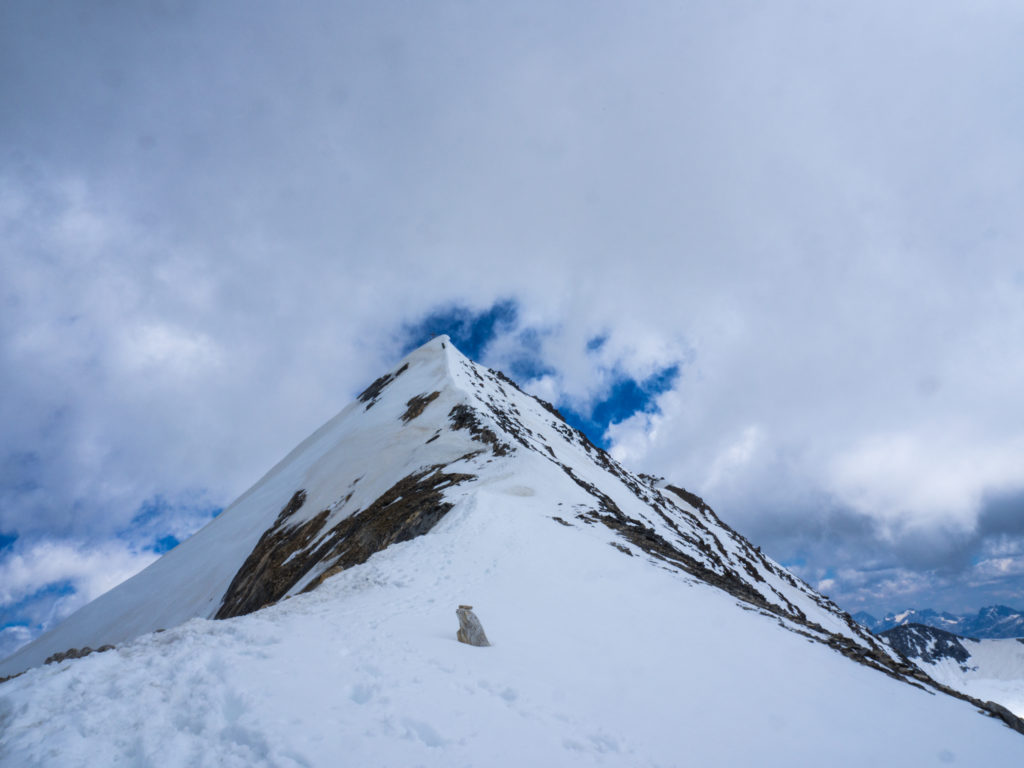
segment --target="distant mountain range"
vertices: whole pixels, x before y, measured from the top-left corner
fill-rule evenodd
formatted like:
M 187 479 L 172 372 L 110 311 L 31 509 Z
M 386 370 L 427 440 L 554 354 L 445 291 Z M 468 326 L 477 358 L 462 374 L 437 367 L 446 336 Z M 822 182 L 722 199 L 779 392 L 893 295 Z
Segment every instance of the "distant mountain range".
M 907 610 L 900 613 L 890 613 L 880 620 L 864 611 L 852 615 L 855 620 L 875 634 L 879 634 L 895 627 L 916 624 L 934 627 L 962 637 L 996 639 L 1015 638 L 1024 637 L 1024 611 L 1000 605 L 984 607 L 974 616 L 962 616 L 930 609 L 916 610 Z

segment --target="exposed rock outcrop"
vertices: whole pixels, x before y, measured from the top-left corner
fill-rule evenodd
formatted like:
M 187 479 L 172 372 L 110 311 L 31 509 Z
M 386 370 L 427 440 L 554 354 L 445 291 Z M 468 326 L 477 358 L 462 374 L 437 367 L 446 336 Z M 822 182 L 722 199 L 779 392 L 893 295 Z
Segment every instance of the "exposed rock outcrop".
M 906 624 L 884 631 L 878 635 L 885 638 L 893 648 L 905 657 L 913 661 L 919 659 L 924 662 L 931 664 L 945 658 L 951 658 L 961 664 L 965 663 L 971 655 L 961 642 L 962 638 L 952 633 L 923 624 Z
M 376 402 L 385 388 L 408 368 L 408 363 L 404 363 L 396 372 L 383 375 L 370 384 L 357 398 L 361 402 L 366 403 L 365 410 L 369 410 Z
M 407 409 L 401 418 L 403 423 L 407 423 L 419 416 L 428 405 L 440 395 L 440 391 L 434 391 L 429 394 L 423 394 L 415 396 L 407 401 Z
M 491 645 L 478 618 L 472 610 L 472 606 L 466 605 L 460 605 L 456 611 L 460 624 L 457 636 L 458 641 L 473 646 L 486 647 Z
M 230 584 L 215 618 L 222 619 L 249 613 L 280 600 L 316 567 L 322 571 L 301 590 L 306 592 L 316 588 L 323 580 L 340 571 L 364 562 L 373 554 L 394 543 L 408 540 L 428 532 L 454 505 L 444 500 L 443 491 L 476 476 L 463 473 L 444 472 L 442 465 L 434 465 L 406 476 L 364 509 L 347 516 L 325 532 L 331 510 L 323 510 L 300 524 L 290 524 L 289 520 L 302 505 L 306 498 L 305 491 L 298 491 L 278 516 L 273 526 L 265 532 Z

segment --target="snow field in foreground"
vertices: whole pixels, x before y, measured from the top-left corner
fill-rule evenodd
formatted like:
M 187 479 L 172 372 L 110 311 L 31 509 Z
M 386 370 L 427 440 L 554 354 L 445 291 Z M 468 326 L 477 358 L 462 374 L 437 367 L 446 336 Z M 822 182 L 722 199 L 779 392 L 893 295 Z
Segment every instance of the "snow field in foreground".
M 315 591 L 254 614 L 226 621 L 194 620 L 103 654 L 37 669 L 0 686 L 0 761 L 3 765 L 120 766 L 569 766 L 1024 765 L 1024 738 L 952 698 L 931 695 L 856 664 L 779 626 L 771 619 L 738 607 L 730 596 L 625 555 L 596 535 L 584 536 L 539 514 L 524 514 L 531 498 L 496 488 L 462 500 L 432 533 L 376 554 L 369 562 L 337 575 Z M 457 604 L 471 603 L 495 646 L 477 649 L 455 642 Z

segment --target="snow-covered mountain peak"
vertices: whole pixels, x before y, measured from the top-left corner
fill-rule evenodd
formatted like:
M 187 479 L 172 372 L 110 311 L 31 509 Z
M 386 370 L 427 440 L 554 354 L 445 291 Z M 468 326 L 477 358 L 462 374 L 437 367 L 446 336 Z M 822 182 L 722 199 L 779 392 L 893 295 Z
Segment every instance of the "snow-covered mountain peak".
M 326 578 L 361 563 L 392 544 L 417 538 L 442 523 L 453 508 L 485 520 L 488 513 L 478 499 L 493 494 L 519 499 L 520 514 L 540 517 L 601 545 L 611 544 L 624 555 L 677 573 L 694 583 L 721 589 L 744 604 L 867 665 L 903 677 L 909 670 L 889 648 L 723 523 L 701 499 L 681 488 L 630 473 L 568 424 L 553 406 L 523 392 L 507 376 L 471 362 L 442 335 L 424 344 L 367 386 L 352 404 L 301 443 L 213 522 L 141 573 L 88 606 L 0 666 L 0 675 L 19 671 L 65 649 L 121 642 L 144 632 L 175 625 L 193 617 L 231 618 L 317 588 Z
M 181 765 L 202 754 L 209 764 L 334 764 L 336 753 L 326 749 L 317 760 L 291 758 L 321 739 L 298 733 L 297 746 L 269 747 L 290 740 L 291 728 L 245 729 L 237 712 L 269 701 L 265 722 L 281 723 L 279 695 L 309 723 L 332 723 L 324 738 L 372 764 L 503 764 L 525 744 L 537 744 L 533 759 L 542 764 L 672 764 L 696 742 L 708 764 L 810 764 L 825 752 L 853 717 L 869 732 L 887 728 L 887 748 L 914 755 L 927 728 L 913 718 L 920 707 L 949 725 L 953 747 L 974 756 L 1024 754 L 1024 746 L 993 739 L 993 748 L 974 746 L 983 726 L 963 725 L 958 701 L 934 704 L 920 689 L 958 694 L 938 684 L 723 522 L 700 497 L 679 486 L 626 469 L 565 422 L 554 406 L 524 392 L 502 373 L 474 364 L 441 335 L 418 348 L 367 386 L 344 410 L 307 438 L 204 529 L 1 664 L 0 677 L 16 674 L 70 650 L 113 644 L 116 650 L 60 665 L 73 674 L 57 679 L 48 665 L 5 684 L 0 693 L 0 731 L 17 755 L 34 755 L 47 740 L 72 743 L 81 729 L 50 728 L 41 712 L 59 709 L 74 723 L 87 711 L 118 709 L 116 724 L 96 726 L 111 741 L 134 728 L 137 707 L 121 706 L 122 689 L 95 680 L 145 680 L 154 662 L 191 704 L 196 684 L 212 702 L 227 688 L 232 699 L 181 725 L 172 695 L 153 704 L 166 712 L 155 742 L 182 744 Z M 493 646 L 470 657 L 453 647 L 456 605 L 476 604 Z M 892 698 L 907 732 L 895 733 L 877 704 Z M 843 765 L 862 764 L 872 753 L 855 737 Z M 476 735 L 497 722 L 501 733 L 482 745 Z M 112 747 L 111 755 L 150 755 L 129 745 Z M 758 735 L 736 740 L 735 722 Z M 572 736 L 552 735 L 575 717 Z M 788 717 L 797 727 L 781 737 Z

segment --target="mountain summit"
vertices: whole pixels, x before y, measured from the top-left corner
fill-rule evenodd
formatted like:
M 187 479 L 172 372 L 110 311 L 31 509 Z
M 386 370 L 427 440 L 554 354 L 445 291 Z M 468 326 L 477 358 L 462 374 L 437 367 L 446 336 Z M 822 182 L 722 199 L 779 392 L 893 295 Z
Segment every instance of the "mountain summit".
M 0 745 L 22 764 L 44 764 L 57 748 L 65 766 L 109 761 L 142 764 L 159 752 L 163 765 L 334 765 L 340 753 L 360 765 L 539 764 L 707 765 L 860 764 L 866 759 L 922 765 L 1024 759 L 1024 739 L 949 697 L 932 695 L 945 689 L 726 525 L 699 497 L 676 485 L 629 472 L 564 421 L 553 406 L 523 392 L 503 374 L 474 364 L 441 335 L 416 350 L 294 450 L 204 529 L 0 664 L 0 677 L 58 660 L 0 685 Z M 476 649 L 457 642 L 455 610 L 472 603 L 493 645 Z M 89 647 L 114 649 L 71 661 Z

